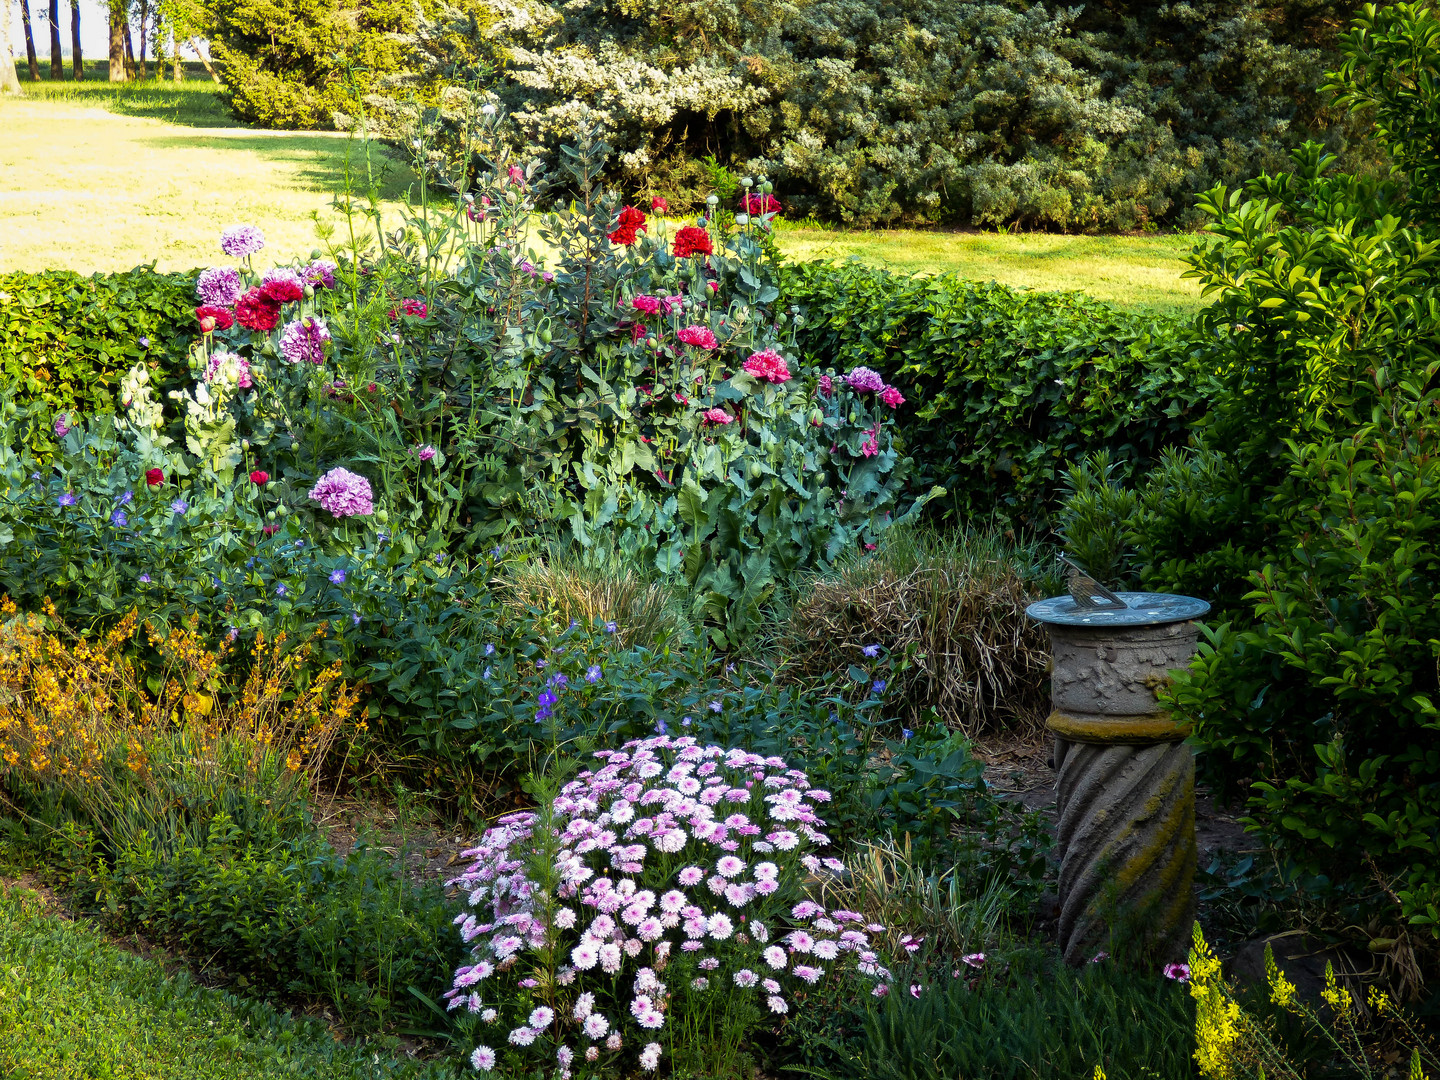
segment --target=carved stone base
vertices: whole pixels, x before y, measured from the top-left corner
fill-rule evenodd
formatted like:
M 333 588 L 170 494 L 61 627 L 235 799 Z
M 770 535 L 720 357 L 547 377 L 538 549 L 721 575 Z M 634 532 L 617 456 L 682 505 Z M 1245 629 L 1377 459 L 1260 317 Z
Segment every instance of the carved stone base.
M 1057 774 L 1058 846 L 1061 852 L 1059 942 L 1067 963 L 1079 964 L 1116 945 L 1111 934 L 1157 963 L 1184 960 L 1189 943 L 1193 918 L 1192 888 L 1197 858 L 1194 798 L 1195 770 L 1193 753 L 1183 742 L 1162 742 L 1149 745 L 1098 745 L 1057 738 L 1054 759 Z

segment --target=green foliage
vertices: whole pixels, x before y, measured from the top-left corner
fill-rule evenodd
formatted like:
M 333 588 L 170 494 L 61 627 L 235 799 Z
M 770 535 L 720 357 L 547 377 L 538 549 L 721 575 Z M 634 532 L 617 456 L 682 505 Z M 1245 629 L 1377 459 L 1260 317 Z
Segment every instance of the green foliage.
M 963 1075 L 1007 1080 L 1036 1077 L 1057 1080 L 1092 1076 L 1097 1065 L 1110 1077 L 1138 1080 L 1145 1077 L 1187 1078 L 1197 1075 L 1193 1061 L 1193 1009 L 1184 986 L 1155 975 L 1139 976 L 1108 961 L 1089 964 L 1079 971 L 1021 954 L 1003 968 L 999 957 L 988 956 L 978 977 L 965 966 L 928 972 L 897 972 L 896 989 L 872 1006 L 864 1020 L 863 1035 L 843 1049 L 831 1075 L 881 1078 L 885 1080 L 935 1080 Z M 904 991 L 911 984 L 919 990 L 918 996 Z
M 107 942 L 88 924 L 47 914 L 37 895 L 17 888 L 0 892 L 0 952 L 8 960 L 0 969 L 0 1073 L 19 1078 L 155 1080 L 202 1076 L 216 1080 L 279 1080 L 283 1077 L 317 1080 L 378 1080 L 389 1077 L 436 1078 L 452 1074 L 444 1065 L 417 1062 L 363 1043 L 347 1045 L 335 1040 L 321 1021 L 279 1013 L 271 1006 L 201 986 L 184 970 L 168 976 L 163 963 Z
M 162 392 L 176 387 L 185 373 L 189 342 L 194 333 L 194 275 L 158 274 L 150 266 L 126 272 L 88 277 L 65 271 L 0 274 L 0 370 L 8 390 L 45 403 L 52 411 L 86 415 L 112 411 L 121 376 L 135 363 L 146 363 Z M 35 449 L 49 444 L 42 433 Z
M 946 275 L 930 278 L 906 277 L 850 265 L 835 268 L 813 263 L 790 268 L 784 281 L 786 297 L 805 310 L 797 344 L 807 356 L 826 359 L 842 369 L 863 363 L 895 379 L 908 394 L 906 438 L 922 482 L 944 485 L 947 495 L 935 505 L 960 520 L 997 514 L 1019 525 L 1044 526 L 1067 464 L 1094 450 L 1105 449 L 1128 470 L 1152 462 L 1165 447 L 1183 444 L 1203 399 L 1190 356 L 1193 345 L 1188 334 L 1166 321 L 1125 313 L 1075 294 L 1028 293 Z
M 523 154 L 553 156 L 568 134 L 577 102 L 602 112 L 606 137 L 619 151 L 617 164 L 632 184 L 716 181 L 716 169 L 770 174 L 788 190 L 787 210 L 865 225 L 900 219 L 1073 229 L 1134 228 L 1186 217 L 1190 195 L 1210 183 L 1237 179 L 1279 162 L 1295 131 L 1320 135 L 1342 150 L 1350 126 L 1322 113 L 1312 91 L 1333 51 L 1333 25 L 1354 7 L 1352 0 L 1207 0 L 1183 5 L 1121 2 L 1075 6 L 959 0 L 894 0 L 880 5 L 843 0 L 757 7 L 733 0 L 682 10 L 582 0 L 560 8 L 535 0 L 520 0 L 467 32 L 452 20 L 457 40 L 438 51 L 460 66 L 479 53 L 507 72 L 484 95 L 513 109 L 532 133 Z M 429 43 L 419 53 L 432 67 L 437 50 Z
M 1202 197 L 1216 241 L 1196 248 L 1192 272 L 1215 298 L 1200 318 L 1197 354 L 1210 404 L 1191 454 L 1171 453 L 1133 491 L 1134 514 L 1122 526 L 1134 578 L 1145 587 L 1196 594 L 1212 601 L 1214 623 L 1194 664 L 1168 694 L 1201 743 L 1230 760 L 1213 771 L 1223 785 L 1247 784 L 1254 828 L 1278 853 L 1290 880 L 1326 879 L 1336 895 L 1333 929 L 1393 939 L 1403 935 L 1432 953 L 1440 922 L 1440 890 L 1435 869 L 1440 757 L 1436 753 L 1439 565 L 1435 559 L 1438 336 L 1440 332 L 1440 244 L 1427 220 L 1431 207 L 1406 195 L 1423 189 L 1434 163 L 1408 142 L 1395 151 L 1420 180 L 1403 171 L 1383 182 L 1333 172 L 1334 161 L 1311 143 L 1295 152 L 1295 171 L 1253 179 L 1240 191 L 1213 190 Z M 1427 80 L 1391 97 L 1410 77 L 1396 54 L 1434 55 L 1435 19 L 1431 11 L 1402 6 L 1366 18 L 1346 42 L 1350 53 L 1337 88 L 1374 106 L 1380 128 L 1399 133 L 1411 117 L 1435 107 L 1435 88 Z M 1067 532 L 1091 544 L 1114 546 L 1080 496 L 1087 490 L 1118 506 L 1121 499 L 1094 462 L 1065 513 Z
M 364 94 L 378 77 L 400 70 L 405 50 L 403 34 L 413 27 L 417 8 L 400 0 L 285 0 L 276 3 L 251 0 L 201 0 L 197 16 L 210 40 L 214 64 L 224 83 L 224 95 L 237 118 L 272 128 L 331 128 L 354 94 Z
M 204 955 L 260 994 L 290 995 L 328 1002 L 342 1021 L 358 1030 L 373 1030 L 402 1020 L 428 1028 L 436 1018 L 410 988 L 436 1000 L 465 952 L 450 923 L 454 912 L 437 885 L 422 887 L 405 880 L 403 863 L 362 847 L 342 856 L 312 835 L 277 844 L 272 837 L 241 829 L 229 815 L 220 811 L 211 818 L 205 840 L 196 846 L 184 841 L 173 853 L 165 853 L 144 833 L 118 851 L 110 862 L 98 862 L 72 882 L 78 894 L 93 898 L 99 915 L 125 932 L 139 932 L 194 955 Z

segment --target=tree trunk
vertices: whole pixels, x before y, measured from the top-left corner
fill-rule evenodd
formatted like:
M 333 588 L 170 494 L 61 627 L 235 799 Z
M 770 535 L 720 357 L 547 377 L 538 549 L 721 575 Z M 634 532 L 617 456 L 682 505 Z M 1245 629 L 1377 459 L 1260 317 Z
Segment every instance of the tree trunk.
M 64 70 L 59 23 L 59 0 L 50 0 L 48 15 L 50 25 L 51 69 L 50 78 L 56 82 L 64 79 Z
M 173 80 L 177 83 L 183 81 L 184 77 L 181 55 L 181 42 L 172 24 L 171 33 L 171 45 L 173 61 Z
M 125 44 L 125 18 L 122 4 L 124 0 L 112 0 L 109 15 L 109 82 L 126 82 L 126 73 L 124 60 Z
M 206 54 L 200 48 L 198 38 L 192 36 L 189 40 L 191 47 L 195 50 L 206 70 L 209 74 L 214 82 L 218 85 L 221 81 Z
M 0 19 L 0 62 L 0 89 L 0 96 L 7 93 L 20 94 L 21 90 L 12 54 L 11 39 L 11 20 L 8 8 Z
M 83 58 L 81 44 L 80 15 L 79 0 L 71 0 L 71 24 L 73 77 L 75 81 L 83 81 L 84 77 Z
M 21 0 L 22 20 L 30 77 L 32 81 L 40 81 L 40 75 L 33 35 L 29 0 Z M 10 61 L 8 54 L 5 60 Z M 5 17 L 9 18 L 8 11 Z
M 127 79 L 134 80 L 137 76 L 135 54 L 132 29 L 130 23 L 127 5 L 125 14 L 123 18 L 125 67 Z
M 149 17 L 149 0 L 141 0 L 140 7 L 140 51 L 138 59 L 140 78 L 143 80 L 148 78 L 148 69 L 147 60 L 149 36 L 147 28 Z

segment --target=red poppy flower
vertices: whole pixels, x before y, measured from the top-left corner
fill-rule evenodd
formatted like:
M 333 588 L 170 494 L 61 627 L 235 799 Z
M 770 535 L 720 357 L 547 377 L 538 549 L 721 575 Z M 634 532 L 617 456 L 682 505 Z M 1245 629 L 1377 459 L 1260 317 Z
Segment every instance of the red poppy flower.
M 267 536 L 273 536 L 279 531 L 279 524 L 268 524 L 262 528 L 263 534 Z
M 287 277 L 272 279 L 263 283 L 260 290 L 265 297 L 278 304 L 297 301 L 303 298 L 304 294 L 303 286 L 297 281 Z
M 250 478 L 251 482 L 257 485 L 262 485 L 268 482 L 270 478 L 268 472 L 261 470 L 251 471 Z
M 234 319 L 232 313 L 226 308 L 213 305 L 203 305 L 195 309 L 195 315 L 200 325 L 202 332 L 209 333 L 215 330 L 227 330 L 233 325 Z
M 241 326 L 253 331 L 268 332 L 274 329 L 278 322 L 280 314 L 280 304 L 262 294 L 260 289 L 251 287 L 236 303 L 235 317 Z
M 674 239 L 673 252 L 676 257 L 686 257 L 699 254 L 708 255 L 713 254 L 713 248 L 710 236 L 706 230 L 698 226 L 687 226 L 679 229 Z
M 770 214 L 772 213 L 779 214 L 783 207 L 773 194 L 746 194 L 742 200 L 742 211 L 754 215 Z
M 149 486 L 157 486 L 164 482 L 164 474 L 162 470 L 158 468 L 150 468 L 145 474 L 146 481 Z
M 619 212 L 616 230 L 608 234 L 612 243 L 623 246 L 633 245 L 636 241 L 638 232 L 645 231 L 646 215 L 637 208 L 626 206 Z
M 668 211 L 668 201 L 663 197 L 657 196 L 652 199 L 652 213 L 662 214 Z

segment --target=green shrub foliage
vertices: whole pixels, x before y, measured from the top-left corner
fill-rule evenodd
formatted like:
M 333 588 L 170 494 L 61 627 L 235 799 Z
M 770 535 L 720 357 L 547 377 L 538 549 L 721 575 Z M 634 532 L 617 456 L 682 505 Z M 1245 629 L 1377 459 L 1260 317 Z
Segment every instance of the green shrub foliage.
M 417 6 L 397 0 L 282 0 L 278 3 L 249 0 L 201 0 L 202 16 L 211 46 L 214 64 L 223 81 L 223 93 L 237 118 L 267 127 L 293 129 L 333 127 L 336 113 L 344 112 L 352 95 L 365 92 L 377 77 L 399 70 L 406 52 L 404 36 L 417 18 Z
M 1103 448 L 1127 468 L 1153 461 L 1164 447 L 1182 445 L 1203 402 L 1189 358 L 1193 344 L 1184 329 L 1163 319 L 1125 313 L 1078 294 L 1032 293 L 946 274 L 928 278 L 904 276 L 851 264 L 839 267 L 807 263 L 790 269 L 785 281 L 786 297 L 804 310 L 797 342 L 806 355 L 842 366 L 863 364 L 881 371 L 914 393 L 907 403 L 906 441 L 923 482 L 944 485 L 947 495 L 932 505 L 961 520 L 996 512 L 1018 524 L 1045 526 L 1065 470 L 1072 461 Z
M 1393 147 L 1400 168 L 1384 182 L 1333 173 L 1334 162 L 1313 143 L 1296 152 L 1294 171 L 1255 179 L 1238 191 L 1213 190 L 1202 198 L 1218 240 L 1193 255 L 1194 272 L 1215 300 L 1200 318 L 1209 405 L 1194 453 L 1170 453 L 1132 494 L 1127 572 L 1148 587 L 1192 593 L 1212 600 L 1215 624 L 1196 662 L 1172 695 L 1202 743 L 1234 761 L 1216 773 L 1228 781 L 1247 780 L 1255 826 L 1297 874 L 1325 875 L 1348 899 L 1347 919 L 1375 938 L 1418 931 L 1432 950 L 1440 923 L 1440 879 L 1434 863 L 1440 819 L 1436 647 L 1440 634 L 1440 564 L 1435 556 L 1440 315 L 1440 241 L 1434 234 L 1427 188 L 1436 160 L 1412 143 Z M 1409 133 L 1410 118 L 1436 108 L 1433 83 L 1404 76 L 1440 63 L 1440 18 L 1422 4 L 1365 13 L 1348 40 L 1340 94 L 1375 111 L 1380 130 Z M 1115 538 L 1097 534 L 1098 509 L 1130 500 L 1094 464 L 1077 477 L 1065 528 L 1101 550 Z
M 161 393 L 178 386 L 187 369 L 187 354 L 194 332 L 194 274 L 158 274 L 149 266 L 125 272 L 87 277 L 68 271 L 0 274 L 0 377 L 8 388 L 57 412 L 86 414 L 112 410 L 122 376 L 136 362 L 146 362 Z
M 464 12 L 445 13 L 421 27 L 415 63 L 432 70 L 444 59 L 457 68 L 486 55 L 504 71 L 487 95 L 512 109 L 532 137 L 523 153 L 552 155 L 568 135 L 578 105 L 595 108 L 629 181 L 674 190 L 696 183 L 717 186 L 700 162 L 709 153 L 739 172 L 767 173 L 783 185 L 792 210 L 863 224 L 897 220 L 1043 226 L 1069 229 L 1128 228 L 1184 217 L 1192 193 L 1218 180 L 1233 181 L 1278 164 L 1298 134 L 1314 131 L 1342 148 L 1347 125 L 1317 114 L 1316 86 L 1333 43 L 1329 27 L 1355 7 L 1351 2 L 1204 1 L 1185 5 L 1119 2 L 1070 7 L 1017 0 L 983 3 L 960 0 L 829 0 L 803 5 L 621 5 L 595 0 L 553 5 L 537 0 L 514 0 L 496 7 L 493 21 L 478 25 Z

